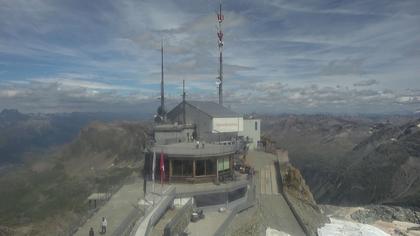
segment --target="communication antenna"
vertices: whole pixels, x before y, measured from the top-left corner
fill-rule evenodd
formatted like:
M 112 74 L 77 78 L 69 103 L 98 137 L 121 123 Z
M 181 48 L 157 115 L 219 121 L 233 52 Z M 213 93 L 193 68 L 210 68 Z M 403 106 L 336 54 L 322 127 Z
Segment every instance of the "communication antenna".
M 182 96 L 183 104 L 182 102 L 183 106 L 183 124 L 186 124 L 186 99 L 185 84 L 185 80 L 183 80 L 183 91 Z
M 161 104 L 157 111 L 158 115 L 155 117 L 155 121 L 160 122 L 165 122 L 166 118 L 165 100 L 164 91 L 164 61 L 163 40 L 161 42 L 161 94 L 160 98 Z
M 223 38 L 222 23 L 224 19 L 224 15 L 222 13 L 222 4 L 221 0 L 219 2 L 219 11 L 217 14 L 218 25 L 217 30 L 218 41 L 219 55 L 219 75 L 217 78 L 216 84 L 218 85 L 219 104 L 223 106 Z

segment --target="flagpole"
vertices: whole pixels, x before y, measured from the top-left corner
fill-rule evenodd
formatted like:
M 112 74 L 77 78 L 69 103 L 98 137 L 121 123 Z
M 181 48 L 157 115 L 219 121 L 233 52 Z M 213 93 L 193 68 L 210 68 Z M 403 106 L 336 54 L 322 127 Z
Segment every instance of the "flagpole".
M 161 150 L 160 161 L 160 169 L 161 185 L 161 195 L 163 195 L 163 181 L 165 173 L 164 162 L 164 157 L 163 150 Z
M 155 199 L 155 174 L 156 158 L 156 154 L 157 153 L 153 152 L 152 170 L 152 183 L 153 205 L 154 207 Z

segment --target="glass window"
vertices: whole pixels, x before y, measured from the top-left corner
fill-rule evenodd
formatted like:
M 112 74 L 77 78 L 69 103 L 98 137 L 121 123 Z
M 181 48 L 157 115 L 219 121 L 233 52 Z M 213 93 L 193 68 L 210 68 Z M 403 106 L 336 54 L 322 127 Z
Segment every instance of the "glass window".
M 172 163 L 172 172 L 173 176 L 182 176 L 182 161 L 180 160 L 173 160 Z
M 197 160 L 196 163 L 196 176 L 200 176 L 205 175 L 205 160 Z
M 229 157 L 224 157 L 226 158 L 222 158 L 218 160 L 218 171 L 221 171 L 226 170 L 230 168 L 230 164 Z
M 173 160 L 172 167 L 173 168 L 172 172 L 173 176 L 192 176 L 192 161 L 184 160 Z
M 215 174 L 215 165 L 214 160 L 206 160 L 206 175 L 210 175 Z
M 224 158 L 223 163 L 224 161 L 224 167 L 225 171 L 227 169 L 229 169 L 230 164 L 229 157 L 225 157 L 227 158 Z
M 192 171 L 193 161 L 183 161 L 183 175 L 186 176 L 192 176 Z
M 258 123 L 259 122 L 255 121 L 255 130 L 258 130 Z

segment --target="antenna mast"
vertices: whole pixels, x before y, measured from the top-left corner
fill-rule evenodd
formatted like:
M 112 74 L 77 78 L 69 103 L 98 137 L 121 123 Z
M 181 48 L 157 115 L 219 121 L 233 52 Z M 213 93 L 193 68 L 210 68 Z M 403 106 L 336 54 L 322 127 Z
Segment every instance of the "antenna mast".
M 164 57 L 163 52 L 164 54 L 163 47 L 163 39 L 161 42 L 161 115 L 164 122 L 166 119 L 165 101 L 164 94 L 164 67 L 163 63 L 164 63 L 163 59 Z
M 182 96 L 183 104 L 182 102 L 183 106 L 183 124 L 186 124 L 186 99 L 185 84 L 185 80 L 183 80 L 183 91 Z
M 219 11 L 217 15 L 218 23 L 218 30 L 217 34 L 218 38 L 219 58 L 219 75 L 217 78 L 218 89 L 219 99 L 219 104 L 223 106 L 223 40 L 222 23 L 224 19 L 224 15 L 222 13 L 222 4 L 221 0 L 220 0 L 219 5 Z

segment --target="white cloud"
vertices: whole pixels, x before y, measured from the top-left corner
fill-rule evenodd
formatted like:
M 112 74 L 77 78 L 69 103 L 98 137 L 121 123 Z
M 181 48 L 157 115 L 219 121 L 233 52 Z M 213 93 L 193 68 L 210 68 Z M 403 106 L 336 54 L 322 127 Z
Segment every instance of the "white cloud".
M 368 86 L 375 85 L 379 83 L 376 79 L 367 79 L 369 80 L 364 80 L 357 82 L 353 84 L 355 87 L 359 87 Z
M 132 0 L 115 1 L 103 0 L 100 4 L 78 0 L 68 2 L 44 0 L 26 1 L 0 1 L 0 96 L 9 98 L 1 103 L 9 106 L 38 103 L 43 103 L 51 109 L 67 104 L 70 111 L 79 104 L 99 102 L 103 108 L 117 100 L 126 104 L 151 99 L 159 93 L 160 63 L 160 39 L 165 41 L 165 74 L 168 96 L 179 100 L 179 86 L 183 79 L 187 80 L 189 97 L 200 99 L 216 99 L 215 79 L 218 73 L 218 58 L 215 11 L 218 1 Z M 224 53 L 225 97 L 233 104 L 247 104 L 249 109 L 260 106 L 267 111 L 324 111 L 354 109 L 359 111 L 414 110 L 419 94 L 405 88 L 419 88 L 418 80 L 420 57 L 419 5 L 416 0 L 398 1 L 357 1 L 332 3 L 320 0 L 309 1 L 259 1 L 246 0 L 225 2 L 225 49 Z M 41 90 L 49 92 L 41 95 Z

